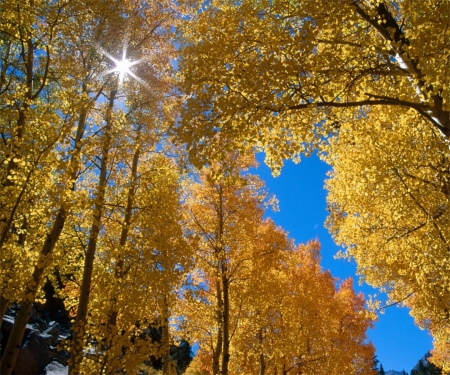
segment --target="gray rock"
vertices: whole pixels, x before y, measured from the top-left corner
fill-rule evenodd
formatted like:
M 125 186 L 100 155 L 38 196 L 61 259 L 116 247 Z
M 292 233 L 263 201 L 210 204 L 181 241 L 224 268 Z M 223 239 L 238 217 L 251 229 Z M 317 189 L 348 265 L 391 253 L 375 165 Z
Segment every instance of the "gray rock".
M 48 345 L 42 337 L 36 332 L 31 332 L 24 345 L 21 349 L 13 372 L 18 375 L 20 374 L 24 375 L 37 374 L 41 374 L 49 362 L 50 364 L 52 357 Z
M 54 346 L 58 343 L 60 332 L 61 334 L 61 327 L 59 323 L 51 322 L 50 325 L 50 327 L 43 332 L 44 334 L 51 335 L 53 339 L 51 340 L 50 345 Z
M 2 322 L 2 328 L 9 329 L 9 330 L 12 329 L 13 323 L 14 325 L 15 318 L 11 316 L 5 315 Z M 28 330 L 28 332 L 35 330 L 35 329 L 36 328 L 29 324 L 26 325 L 26 330 Z
M 53 340 L 54 339 L 52 335 L 46 333 L 42 333 L 38 335 L 43 339 L 44 339 L 44 340 L 48 346 L 50 346 Z
M 50 364 L 45 367 L 45 374 L 48 375 L 67 375 L 68 373 L 68 368 L 57 362 L 51 362 Z

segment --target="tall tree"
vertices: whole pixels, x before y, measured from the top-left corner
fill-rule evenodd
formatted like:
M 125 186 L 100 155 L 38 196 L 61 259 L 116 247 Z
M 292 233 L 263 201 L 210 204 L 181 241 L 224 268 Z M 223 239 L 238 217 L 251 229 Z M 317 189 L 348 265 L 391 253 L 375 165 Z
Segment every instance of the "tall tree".
M 5 181 L 2 185 L 2 213 L 5 219 L 2 223 L 2 263 L 10 264 L 9 271 L 2 274 L 2 315 L 9 301 L 20 301 L 20 308 L 0 365 L 2 373 L 11 373 L 18 353 L 30 310 L 44 276 L 58 256 L 53 256 L 52 252 L 63 227 L 66 214 L 71 201 L 70 194 L 76 177 L 87 111 L 90 101 L 85 95 L 99 90 L 84 82 L 81 90 L 78 84 L 89 69 L 81 69 L 73 64 L 73 58 L 58 60 L 67 53 L 67 46 L 60 42 L 69 36 L 76 26 L 80 9 L 70 2 L 37 3 L 31 1 L 24 3 L 10 3 L 8 7 L 2 8 L 2 13 L 5 38 L 2 47 L 3 88 L 2 95 L 2 136 L 4 141 L 2 170 Z
M 330 274 L 320 268 L 320 244 L 315 240 L 305 245 L 292 246 L 283 251 L 278 251 L 267 265 L 256 267 L 253 281 L 247 285 L 253 296 L 243 308 L 243 314 L 246 318 L 243 325 L 246 332 L 238 343 L 239 356 L 233 365 L 235 370 L 242 368 L 248 372 L 261 374 L 278 372 L 285 374 L 314 372 L 320 374 L 333 374 L 350 373 L 373 374 L 372 361 L 374 350 L 373 346 L 366 342 L 366 332 L 373 322 L 364 308 L 364 298 L 353 291 L 351 280 L 343 281 L 339 288 L 335 288 L 335 281 Z
M 54 266 L 61 267 L 65 265 L 63 246 L 58 246 L 58 241 L 69 216 L 79 212 L 89 202 L 93 203 L 93 230 L 87 229 L 84 233 L 90 235 L 87 270 L 95 257 L 97 232 L 101 225 L 103 198 L 114 159 L 108 161 L 110 149 L 114 144 L 114 131 L 119 131 L 121 119 L 115 118 L 115 99 L 121 100 L 125 72 L 154 93 L 150 103 L 144 104 L 142 95 L 140 106 L 146 106 L 147 112 L 156 111 L 154 127 L 158 127 L 160 112 L 174 114 L 174 101 L 170 99 L 162 110 L 161 100 L 170 96 L 170 60 L 173 47 L 170 41 L 170 28 L 166 27 L 173 13 L 172 3 L 168 2 L 150 5 L 134 1 L 85 2 L 57 1 L 46 3 L 31 0 L 26 2 L 8 2 L 1 10 L 1 83 L 0 96 L 2 113 L 1 130 L 3 144 L 1 156 L 1 262 L 10 265 L 8 272 L 2 272 L 0 290 L 2 316 L 8 303 L 19 302 L 20 308 L 0 365 L 2 373 L 10 373 L 13 369 L 30 311 L 43 280 Z M 113 74 L 122 58 L 132 64 L 142 63 L 139 72 L 134 68 L 124 67 L 124 71 Z M 86 293 L 82 293 L 81 308 L 77 310 L 81 316 L 88 306 Z M 102 172 L 86 177 L 95 166 L 104 163 Z M 80 264 L 85 256 L 77 252 L 77 257 L 70 256 L 70 261 Z M 89 290 L 89 278 L 87 274 L 84 291 Z M 148 142 L 155 144 L 158 140 L 157 136 Z M 95 194 L 95 178 L 99 179 Z M 98 199 L 94 202 L 90 199 L 96 195 Z M 76 330 L 76 337 L 84 335 Z M 101 97 L 105 92 L 109 98 Z
M 381 120 L 383 114 L 373 111 L 360 121 L 371 125 L 373 131 L 369 134 L 364 130 L 343 124 L 339 137 L 331 140 L 327 159 L 334 169 L 327 183 L 329 216 L 327 224 L 337 243 L 348 247 L 342 256 L 353 257 L 357 262 L 358 271 L 368 283 L 386 292 L 390 298 L 388 304 L 399 303 L 410 307 L 412 315 L 420 326 L 430 330 L 434 338 L 436 360 L 442 358 L 441 363 L 448 363 L 449 350 L 448 345 L 450 330 L 448 321 L 450 285 L 446 275 L 450 272 L 448 246 L 449 195 L 447 189 L 449 154 L 447 144 L 435 129 L 430 129 L 424 121 L 413 111 Z M 405 134 L 405 124 L 412 128 Z M 392 147 L 398 143 L 403 147 Z
M 236 292 L 238 294 L 239 274 L 242 263 L 247 255 L 245 250 L 250 247 L 256 229 L 263 213 L 262 204 L 265 198 L 261 182 L 254 176 L 242 176 L 240 172 L 252 165 L 252 160 L 231 154 L 222 163 L 218 163 L 202 171 L 199 182 L 193 185 L 192 194 L 187 200 L 186 204 L 189 220 L 189 227 L 199 239 L 199 249 L 196 259 L 199 275 L 206 289 L 200 286 L 193 289 L 194 294 L 209 301 L 204 307 L 206 316 L 193 317 L 199 313 L 187 305 L 189 317 L 193 319 L 188 325 L 194 327 L 198 324 L 196 329 L 203 339 L 209 341 L 208 347 L 212 354 L 212 373 L 227 375 L 231 354 L 230 349 L 234 331 L 239 323 L 239 306 L 235 305 Z M 230 164 L 236 165 L 234 171 L 227 170 Z
M 116 215 L 115 211 L 104 206 L 109 204 L 107 194 L 109 188 L 114 188 L 115 193 L 122 193 L 126 198 L 124 203 L 114 202 L 125 209 L 117 212 L 123 223 L 118 235 L 118 242 L 113 240 L 114 232 L 108 234 L 111 242 L 116 242 L 118 247 L 113 259 L 115 282 L 121 284 L 127 277 L 129 269 L 126 261 L 130 231 L 134 229 L 132 225 L 132 216 L 136 209 L 138 167 L 145 142 L 154 147 L 146 152 L 155 152 L 156 144 L 161 141 L 156 136 L 164 132 L 163 128 L 171 118 L 174 101 L 167 98 L 171 93 L 170 73 L 171 69 L 170 61 L 173 45 L 170 41 L 170 28 L 168 22 L 171 18 L 171 7 L 164 8 L 159 4 L 151 4 L 140 2 L 132 2 L 128 4 L 117 2 L 109 5 L 115 12 L 105 20 L 104 27 L 122 36 L 123 53 L 118 62 L 114 55 L 115 47 L 110 43 L 103 47 L 103 52 L 116 64 L 111 68 L 119 73 L 111 87 L 104 119 L 105 124 L 101 130 L 102 138 L 97 148 L 100 152 L 101 157 L 97 187 L 88 193 L 94 197 L 91 226 L 85 230 L 89 233 L 86 245 L 86 254 L 72 345 L 70 373 L 78 373 L 83 359 L 83 350 L 86 338 L 85 327 L 89 319 L 87 315 L 92 285 L 96 253 L 104 254 L 104 250 L 99 251 L 103 240 L 101 232 L 103 223 Z M 106 327 L 108 336 L 117 333 L 118 315 L 120 308 L 117 298 L 111 290 L 109 315 Z M 131 165 L 131 185 L 122 192 L 120 173 L 126 163 Z M 130 99 L 125 98 L 124 106 L 130 109 L 129 120 L 116 105 L 115 101 L 122 93 L 135 96 Z M 168 317 L 168 296 L 173 286 L 169 286 L 162 298 L 160 312 L 166 321 Z M 109 373 L 115 371 L 111 356 L 104 356 L 104 370 Z M 169 272 L 174 272 L 173 265 L 162 265 L 159 266 Z M 164 340 L 168 341 L 168 329 L 164 333 Z M 143 137 L 143 127 L 148 127 L 152 131 L 146 131 Z M 118 136 L 121 131 L 126 132 L 123 137 Z M 134 151 L 126 153 L 128 146 Z M 132 65 L 136 65 L 136 69 L 131 71 Z M 166 344 L 166 350 L 170 350 L 170 345 Z M 167 246 L 162 239 L 161 246 Z M 112 337 L 105 340 L 112 343 Z M 121 68 L 120 64 L 130 64 Z M 121 22 L 126 26 L 120 29 Z M 139 89 L 136 84 L 144 86 Z M 147 230 L 141 226 L 142 231 Z M 167 323 L 162 326 L 167 328 Z

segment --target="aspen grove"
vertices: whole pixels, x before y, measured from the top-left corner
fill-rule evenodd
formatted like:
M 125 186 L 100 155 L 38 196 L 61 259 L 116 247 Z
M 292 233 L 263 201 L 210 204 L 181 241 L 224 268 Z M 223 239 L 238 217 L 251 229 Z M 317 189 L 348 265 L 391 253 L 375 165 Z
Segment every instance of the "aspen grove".
M 57 346 L 68 355 L 68 374 L 181 374 L 172 347 L 184 341 L 198 347 L 186 373 L 222 375 L 243 374 L 372 375 L 375 349 L 366 336 L 376 317 L 361 294 L 354 291 L 352 279 L 338 280 L 322 268 L 319 239 L 300 245 L 266 215 L 278 205 L 259 177 L 249 172 L 256 165 L 254 152 L 265 150 L 267 164 L 278 174 L 285 159 L 317 152 L 334 169 L 326 182 L 330 215 L 326 223 L 336 242 L 346 247 L 340 256 L 354 258 L 365 282 L 387 292 L 390 302 L 408 305 L 418 325 L 431 331 L 434 339 L 433 363 L 450 372 L 450 258 L 449 254 L 450 134 L 450 6 L 448 1 L 311 0 L 172 1 L 114 0 L 0 0 L 0 321 L 14 308 L 14 323 L 1 351 L 0 374 L 13 374 L 34 305 L 45 300 L 43 286 L 50 282 L 71 317 L 71 335 Z M 161 333 L 158 341 L 148 334 L 153 329 Z M 159 371 L 148 367 L 155 361 L 162 362 Z

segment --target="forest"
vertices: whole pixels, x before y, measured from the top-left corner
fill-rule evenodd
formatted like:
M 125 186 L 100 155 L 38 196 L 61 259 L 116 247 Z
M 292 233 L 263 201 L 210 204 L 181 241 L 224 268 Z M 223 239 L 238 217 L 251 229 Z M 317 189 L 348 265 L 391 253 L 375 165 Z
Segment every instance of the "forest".
M 338 280 L 321 265 L 320 240 L 299 244 L 270 219 L 270 210 L 277 210 L 277 201 L 253 170 L 256 165 L 255 153 L 265 152 L 265 162 L 277 176 L 286 159 L 295 161 L 315 153 L 333 169 L 326 183 L 329 216 L 325 225 L 343 250 L 338 256 L 355 260 L 359 279 L 387 295 L 387 303 L 409 308 L 416 324 L 434 337 L 430 363 L 445 374 L 450 371 L 450 1 L 446 0 L 208 0 L 202 3 L 189 0 L 0 0 L 0 320 L 13 319 L 7 336 L 2 337 L 0 374 L 18 374 L 17 366 L 35 308 L 56 298 L 67 316 L 70 333 L 53 349 L 67 354 L 68 375 L 78 374 L 307 375 L 377 375 L 375 349 L 366 336 L 373 325 L 380 300 L 368 305 L 363 294 L 355 292 L 352 279 Z M 192 362 L 186 364 L 175 354 L 192 346 Z

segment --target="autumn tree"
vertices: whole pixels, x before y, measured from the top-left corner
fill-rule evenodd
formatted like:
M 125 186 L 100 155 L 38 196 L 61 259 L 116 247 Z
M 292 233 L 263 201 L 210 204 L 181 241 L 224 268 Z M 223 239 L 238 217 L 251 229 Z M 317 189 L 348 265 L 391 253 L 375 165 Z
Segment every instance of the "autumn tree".
M 261 374 L 272 373 L 291 374 L 289 373 L 341 374 L 354 373 L 373 374 L 372 363 L 374 348 L 367 340 L 366 332 L 373 322 L 364 306 L 364 297 L 354 292 L 351 280 L 346 280 L 336 289 L 335 281 L 328 271 L 323 271 L 320 266 L 320 244 L 316 241 L 312 241 L 305 245 L 292 246 L 277 252 L 272 261 L 263 267 L 257 266 L 248 287 L 252 292 L 249 302 L 243 309 L 245 338 L 237 340 L 239 357 L 233 365 L 235 372 L 257 373 Z
M 240 173 L 252 165 L 252 158 L 239 157 L 235 154 L 231 154 L 222 163 L 218 163 L 202 171 L 198 183 L 193 184 L 191 196 L 186 199 L 188 227 L 198 239 L 199 247 L 195 260 L 197 271 L 192 275 L 193 287 L 186 290 L 187 296 L 192 302 L 183 306 L 189 329 L 197 339 L 201 339 L 211 354 L 211 366 L 213 374 L 228 374 L 231 356 L 231 342 L 240 320 L 239 308 L 239 299 L 240 271 L 244 264 L 263 213 L 262 205 L 266 197 L 262 187 L 262 182 L 254 176 L 248 175 L 244 176 Z M 236 167 L 232 170 L 227 169 L 230 164 Z M 202 306 L 201 300 L 209 301 Z
M 32 2 L 10 2 L 2 10 L 2 90 L 1 95 L 3 116 L 2 121 L 2 233 L 1 248 L 2 264 L 8 264 L 8 271 L 2 273 L 2 316 L 9 302 L 20 301 L 20 308 L 1 362 L 1 373 L 10 373 L 18 353 L 28 315 L 41 283 L 50 266 L 59 256 L 51 254 L 61 232 L 71 199 L 70 195 L 77 172 L 80 146 L 85 126 L 86 110 L 90 102 L 87 94 L 99 92 L 95 85 L 85 84 L 79 92 L 78 81 L 87 72 L 74 65 L 72 58 L 63 59 L 67 51 L 63 36 L 69 37 L 76 27 L 77 9 L 72 2 L 36 3 Z M 63 66 L 55 62 L 65 61 Z
M 226 139 L 230 146 L 242 149 L 249 146 L 258 146 L 266 151 L 266 163 L 279 170 L 283 158 L 296 157 L 318 141 L 321 136 L 337 132 L 342 123 L 351 123 L 358 127 L 362 113 L 377 109 L 387 117 L 391 114 L 413 111 L 431 127 L 440 130 L 444 139 L 450 128 L 448 70 L 447 58 L 449 45 L 448 28 L 450 20 L 448 3 L 444 1 L 406 2 L 396 3 L 388 1 L 322 0 L 307 2 L 262 1 L 212 2 L 200 5 L 201 9 L 180 31 L 180 41 L 183 47 L 180 65 L 182 73 L 181 86 L 190 96 L 185 108 L 184 120 L 179 128 L 180 137 L 188 143 L 193 161 L 202 162 L 218 151 L 217 142 Z
M 79 367 L 81 372 L 110 374 L 120 371 L 136 373 L 142 363 L 151 357 L 161 358 L 171 351 L 172 339 L 168 323 L 184 273 L 189 269 L 190 253 L 181 225 L 179 198 L 178 176 L 172 162 L 162 155 L 155 155 L 144 153 L 138 169 L 133 212 L 129 219 L 129 231 L 125 245 L 119 245 L 123 234 L 124 218 L 129 186 L 126 182 L 131 171 L 123 170 L 113 177 L 116 184 L 106 189 L 105 215 L 97 246 L 98 256 L 94 259 L 91 291 L 83 347 L 86 352 Z M 85 227 L 89 228 L 89 221 L 84 220 L 76 212 L 69 222 L 75 226 L 64 234 L 61 243 L 69 257 L 75 253 L 82 254 L 87 245 Z M 69 276 L 62 291 L 66 296 L 67 307 L 77 308 L 80 290 L 78 286 L 83 278 L 83 269 L 76 261 L 60 269 L 60 273 Z M 161 340 L 155 341 L 146 333 L 150 326 L 161 328 L 162 335 Z M 165 358 L 164 364 L 171 362 Z
M 410 307 L 418 325 L 431 330 L 435 341 L 434 357 L 438 365 L 449 364 L 448 245 L 448 141 L 450 125 L 449 84 L 450 4 L 445 1 L 348 1 L 320 0 L 311 2 L 273 1 L 208 2 L 179 32 L 182 49 L 180 87 L 191 95 L 184 108 L 183 121 L 177 130 L 180 138 L 188 144 L 193 162 L 201 164 L 211 157 L 218 157 L 225 148 L 242 150 L 255 149 L 266 151 L 266 162 L 278 173 L 284 158 L 298 159 L 317 147 L 334 170 L 329 183 L 329 227 L 338 242 L 348 248 L 346 254 L 356 259 L 359 272 L 368 283 L 388 292 L 390 303 L 402 302 Z
M 172 208 L 165 214 L 163 204 L 159 216 L 166 221 L 167 233 L 156 231 L 150 235 L 159 236 L 160 245 L 145 251 L 139 249 L 131 236 L 133 232 L 148 232 L 150 223 L 133 226 L 133 217 L 141 206 L 137 206 L 139 189 L 145 189 L 146 180 L 140 177 L 141 173 L 152 174 L 151 169 L 146 172 L 139 172 L 141 160 L 148 160 L 148 153 L 156 152 L 156 148 L 161 146 L 162 139 L 158 138 L 171 118 L 175 101 L 169 98 L 171 93 L 170 72 L 170 60 L 173 46 L 169 39 L 170 31 L 167 21 L 170 17 L 170 7 L 162 9 L 160 4 L 151 5 L 135 2 L 128 4 L 113 4 L 115 13 L 104 20 L 104 27 L 116 33 L 121 21 L 126 23 L 121 33 L 123 46 L 122 64 L 129 62 L 129 66 L 121 68 L 119 63 L 104 45 L 103 52 L 116 64 L 111 70 L 119 72 L 107 94 L 107 103 L 104 110 L 104 122 L 98 144 L 93 146 L 101 157 L 99 163 L 92 162 L 93 171 L 98 165 L 98 170 L 92 176 L 97 186 L 86 184 L 87 193 L 93 198 L 92 223 L 81 231 L 87 233 L 84 264 L 71 349 L 70 373 L 78 373 L 83 359 L 83 349 L 86 344 L 87 335 L 86 326 L 91 319 L 88 315 L 97 255 L 101 264 L 110 263 L 103 271 L 107 273 L 113 268 L 114 281 L 107 284 L 116 286 L 109 295 L 108 314 L 104 336 L 106 348 L 113 353 L 113 341 L 118 332 L 134 334 L 134 341 L 138 340 L 133 330 L 118 330 L 120 310 L 127 306 L 120 306 L 120 297 L 113 295 L 123 287 L 123 292 L 132 286 L 125 283 L 130 272 L 134 271 L 134 283 L 141 284 L 136 279 L 136 270 L 130 267 L 132 257 L 150 258 L 153 252 L 161 252 L 168 257 L 167 261 L 160 260 L 156 268 L 167 273 L 163 278 L 168 283 L 162 291 L 154 287 L 154 297 L 158 300 L 160 324 L 163 328 L 165 353 L 169 351 L 168 323 L 171 293 L 173 288 L 170 275 L 176 275 L 174 255 L 182 246 L 179 233 L 169 225 L 170 220 L 177 220 L 177 213 Z M 103 357 L 102 371 L 109 373 L 116 372 L 114 359 L 121 358 L 121 364 L 129 372 L 138 367 L 136 363 L 127 364 L 122 355 L 106 353 Z M 126 115 L 117 103 L 121 94 L 134 96 L 121 105 L 130 109 Z M 111 188 L 117 196 L 123 196 L 125 201 L 108 202 L 108 192 Z M 116 249 L 105 250 L 103 230 Z M 124 318 L 122 324 L 134 325 L 144 318 L 133 317 L 131 321 Z M 121 228 L 109 225 L 110 232 L 102 227 L 112 221 L 122 222 Z M 115 351 L 131 346 L 122 342 L 115 344 Z M 176 197 L 158 197 L 164 201 L 177 202 Z M 144 277 L 150 277 L 144 267 L 138 273 Z M 140 353 L 141 363 L 148 351 L 136 350 Z M 123 176 L 127 164 L 131 167 L 127 178 Z M 156 204 L 143 201 L 143 211 L 147 206 Z M 171 181 L 170 175 L 165 175 L 167 182 Z M 133 250 L 139 255 L 126 254 Z M 132 65 L 139 65 L 131 72 Z M 124 184 L 128 177 L 131 184 Z M 155 189 L 163 190 L 163 184 Z M 134 31 L 133 38 L 128 35 Z M 157 167 L 156 174 L 161 173 Z M 145 58 L 139 58 L 141 53 Z M 180 255 L 179 262 L 183 263 Z M 143 296 L 142 289 L 138 288 Z
M 450 330 L 448 322 L 450 286 L 447 277 L 449 271 L 448 238 L 449 207 L 448 183 L 449 149 L 437 130 L 431 128 L 413 111 L 403 114 L 381 120 L 382 114 L 370 113 L 360 121 L 371 125 L 373 130 L 370 134 L 363 130 L 345 125 L 341 129 L 339 137 L 332 140 L 327 158 L 333 168 L 330 178 L 326 183 L 329 193 L 328 200 L 330 213 L 328 226 L 337 243 L 344 245 L 347 249 L 342 255 L 356 259 L 358 270 L 366 282 L 386 292 L 390 298 L 388 304 L 400 302 L 412 309 L 411 313 L 420 327 L 430 330 L 434 338 L 435 360 L 442 365 L 448 363 L 449 353 L 448 341 Z M 410 131 L 405 134 L 403 121 L 407 121 Z M 394 143 L 403 146 L 394 148 L 385 146 Z
M 339 290 L 335 290 L 335 281 L 328 272 L 323 272 L 319 264 L 320 259 L 318 242 L 296 247 L 281 228 L 277 228 L 271 220 L 263 218 L 263 191 L 255 178 L 248 174 L 239 176 L 237 160 L 234 171 L 223 174 L 217 172 L 214 165 L 201 173 L 199 183 L 194 184 L 192 196 L 187 202 L 188 215 L 191 219 L 190 229 L 199 237 L 199 250 L 196 259 L 196 272 L 191 275 L 191 286 L 184 291 L 185 299 L 181 304 L 187 333 L 200 343 L 197 371 L 208 370 L 211 374 L 242 373 L 257 373 L 262 374 L 276 372 L 286 374 L 302 371 L 321 371 L 325 374 L 353 373 L 372 374 L 373 346 L 365 342 L 365 333 L 372 321 L 364 307 L 364 297 L 355 294 L 350 281 L 343 282 Z

